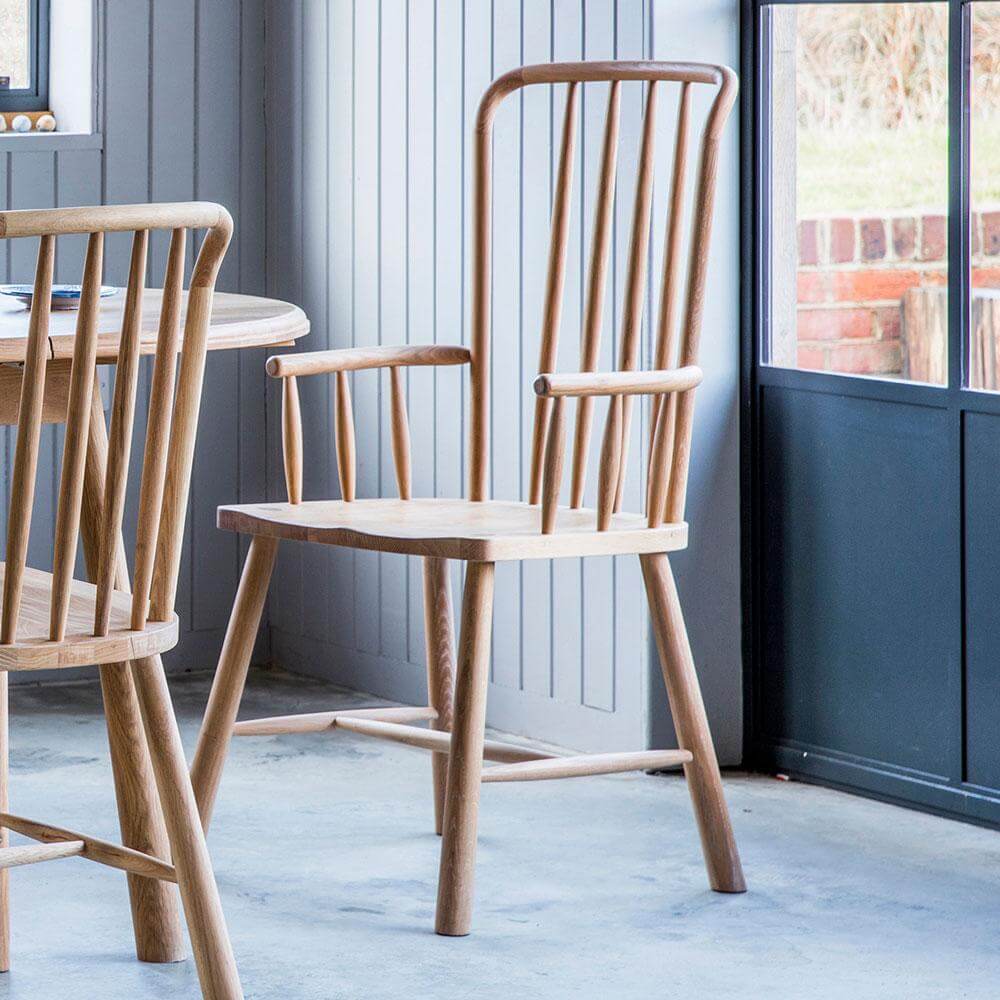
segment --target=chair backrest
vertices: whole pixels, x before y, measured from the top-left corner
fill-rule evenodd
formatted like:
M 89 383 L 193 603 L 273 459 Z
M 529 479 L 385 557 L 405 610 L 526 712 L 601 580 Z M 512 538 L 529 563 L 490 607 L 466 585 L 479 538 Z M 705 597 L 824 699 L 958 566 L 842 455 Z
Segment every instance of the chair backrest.
M 49 639 L 64 639 L 84 499 L 84 475 L 95 386 L 105 233 L 134 233 L 122 319 L 103 491 L 98 506 L 95 637 L 108 633 L 112 594 L 121 565 L 120 542 L 135 416 L 148 242 L 150 230 L 171 230 L 150 394 L 140 485 L 130 627 L 141 630 L 148 620 L 163 621 L 173 613 L 215 281 L 232 234 L 232 218 L 222 205 L 195 202 L 0 212 L 0 239 L 40 237 L 17 417 L 16 451 L 11 476 L 0 645 L 16 641 L 33 507 L 41 427 L 49 402 L 45 398 L 49 345 L 49 324 L 56 238 L 67 233 L 88 235 L 65 412 L 66 426 L 56 515 Z M 181 337 L 185 248 L 188 230 L 207 230 L 190 278 Z
M 481 100 L 475 130 L 475 188 L 472 281 L 472 350 L 469 494 L 474 501 L 488 497 L 491 323 L 491 200 L 493 125 L 497 110 L 505 98 L 528 85 L 566 85 L 567 93 L 555 187 L 538 371 L 542 374 L 555 371 L 566 265 L 574 155 L 581 86 L 598 82 L 608 83 L 608 104 L 599 175 L 581 335 L 581 371 L 595 371 L 599 354 L 613 216 L 621 93 L 623 81 L 645 81 L 645 113 L 641 136 L 617 366 L 621 372 L 637 368 L 651 223 L 656 113 L 660 90 L 673 83 L 678 91 L 677 129 L 674 143 L 669 210 L 665 225 L 663 269 L 653 360 L 655 370 L 676 365 L 693 369 L 697 362 L 720 136 L 737 94 L 737 75 L 725 66 L 661 62 L 586 62 L 546 64 L 516 68 L 495 80 Z M 662 513 L 650 517 L 650 524 L 683 519 L 693 408 L 693 389 L 683 379 L 670 396 L 654 396 L 651 456 L 658 430 L 662 444 L 654 450 L 667 459 L 650 468 L 650 494 L 664 495 Z M 546 474 L 558 492 L 564 395 L 539 394 L 535 406 L 529 488 L 530 503 L 541 501 Z M 611 394 L 602 460 L 601 493 L 613 490 L 613 509 L 620 510 L 633 394 L 644 390 L 633 385 L 626 394 Z M 697 178 L 690 206 L 685 303 L 680 309 L 685 245 L 682 231 L 693 87 L 716 88 L 699 141 Z M 592 420 L 592 394 L 579 394 L 573 449 L 570 506 L 582 507 Z

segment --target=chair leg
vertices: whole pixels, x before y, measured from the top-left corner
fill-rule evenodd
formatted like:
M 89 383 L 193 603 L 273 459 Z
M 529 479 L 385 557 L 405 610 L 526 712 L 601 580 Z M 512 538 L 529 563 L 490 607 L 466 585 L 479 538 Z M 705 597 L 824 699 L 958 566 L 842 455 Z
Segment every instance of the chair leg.
M 449 758 L 437 902 L 436 931 L 440 935 L 461 936 L 469 933 L 473 900 L 478 811 L 482 769 L 493 607 L 494 563 L 468 563 L 463 600 L 451 748 Z
M 275 561 L 278 539 L 266 536 L 254 536 L 251 541 L 198 740 L 191 770 L 191 777 L 204 829 L 208 830 L 215 800 L 245 684 L 248 669 Z
M 453 719 L 454 657 L 453 616 L 448 565 L 448 561 L 438 557 L 425 557 L 423 563 L 424 605 L 429 705 L 437 711 L 438 715 L 431 728 L 451 732 Z M 448 766 L 448 754 L 432 753 L 432 773 L 435 815 L 435 830 L 438 835 L 442 834 Z
M 680 747 L 693 753 L 693 761 L 683 766 L 691 796 L 711 887 L 714 891 L 737 893 L 747 890 L 723 792 L 720 774 L 673 575 L 666 554 L 640 555 L 641 565 L 668 698 Z
M 9 761 L 8 674 L 5 670 L 0 675 L 0 811 L 9 812 Z M 0 872 L 0 973 L 8 972 L 10 968 L 10 920 L 9 871 L 5 869 Z M 9 831 L 5 828 L 0 828 L 0 849 L 9 846 Z
M 160 656 L 153 656 L 134 661 L 133 672 L 154 773 L 166 824 L 173 859 L 203 996 L 208 1000 L 242 1000 L 243 995 L 182 745 Z

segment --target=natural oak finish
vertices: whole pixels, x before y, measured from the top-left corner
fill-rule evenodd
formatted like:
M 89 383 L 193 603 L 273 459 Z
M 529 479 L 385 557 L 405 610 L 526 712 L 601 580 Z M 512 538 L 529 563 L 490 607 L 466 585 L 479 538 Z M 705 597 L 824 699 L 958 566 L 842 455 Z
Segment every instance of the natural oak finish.
M 207 831 L 219 784 L 264 605 L 277 551 L 277 540 L 261 536 L 252 539 L 228 627 L 193 761 L 191 775 L 203 827 Z
M 173 866 L 155 857 L 96 838 L 59 827 L 44 824 L 7 813 L 0 813 L 0 823 L 3 827 L 44 843 L 55 843 L 69 841 L 78 841 L 84 845 L 80 855 L 86 859 L 111 867 L 146 877 L 171 882 L 178 881 Z
M 454 624 L 448 561 L 438 557 L 428 557 L 423 560 L 423 590 L 428 699 L 435 714 L 430 726 L 437 731 L 450 732 L 453 724 L 453 703 L 455 659 Z M 435 753 L 432 758 L 432 777 L 434 796 L 435 832 L 442 833 L 448 766 L 447 754 Z
M 52 860 L 82 855 L 85 846 L 82 840 L 72 840 L 49 845 L 36 844 L 12 847 L 5 847 L 0 850 L 0 869 L 7 869 Z
M 6 562 L 2 565 L 3 617 L 0 629 L 0 672 L 23 669 L 99 666 L 125 847 L 9 815 L 4 778 L 0 823 L 45 842 L 29 848 L 7 848 L 0 866 L 75 854 L 128 872 L 138 954 L 144 959 L 173 962 L 182 956 L 173 903 L 155 886 L 175 881 L 179 884 L 204 995 L 235 1000 L 242 995 L 158 653 L 176 645 L 178 624 L 173 605 L 215 281 L 232 233 L 232 220 L 222 206 L 201 203 L 0 212 L 0 238 L 39 238 L 38 262 L 26 337 L 1 319 L 3 352 L 20 347 L 9 360 L 21 363 L 16 447 L 9 500 Z M 143 333 L 143 311 L 150 232 L 158 228 L 173 231 L 158 329 L 164 340 L 148 342 L 156 354 L 139 497 L 136 562 L 139 590 L 131 595 L 122 540 Z M 51 574 L 26 565 L 41 425 L 46 416 L 66 422 Z M 109 349 L 99 307 L 104 237 L 109 232 L 132 232 L 132 254 L 112 352 L 118 364 L 109 433 L 96 387 L 96 365 Z M 52 337 L 51 286 L 57 238 L 66 234 L 88 234 L 80 307 L 68 349 Z M 183 241 L 189 229 L 205 229 L 186 297 L 182 297 Z M 81 534 L 91 583 L 72 578 Z M 0 890 L 2 937 L 6 941 L 9 916 L 5 894 Z M 6 733 L 6 700 L 1 725 Z
M 546 780 L 627 772 L 637 770 L 653 770 L 679 766 L 690 762 L 693 756 L 686 750 L 654 750 L 634 752 L 601 754 L 585 754 L 569 757 L 558 757 L 515 764 L 502 765 L 485 769 L 481 779 L 483 783 L 493 783 Z
M 726 67 L 688 63 L 596 62 L 524 66 L 500 76 L 487 90 L 476 117 L 471 148 L 475 189 L 471 214 L 471 333 L 469 349 L 434 345 L 381 346 L 277 356 L 268 360 L 268 374 L 284 380 L 287 400 L 293 379 L 332 372 L 336 378 L 335 434 L 342 500 L 300 498 L 290 476 L 288 501 L 220 507 L 218 526 L 253 536 L 243 585 L 265 588 L 271 566 L 263 567 L 254 547 L 284 539 L 423 557 L 429 705 L 320 713 L 234 723 L 250 650 L 235 659 L 224 653 L 212 692 L 227 711 L 208 713 L 195 763 L 195 784 L 206 823 L 223 750 L 230 736 L 346 730 L 431 751 L 434 764 L 435 818 L 442 840 L 436 928 L 443 935 L 466 935 L 471 922 L 478 801 L 482 784 L 562 778 L 684 766 L 713 889 L 742 891 L 739 863 L 667 555 L 688 545 L 684 509 L 695 390 L 704 377 L 697 361 L 720 139 L 736 96 L 736 76 Z M 577 557 L 636 554 L 642 563 L 680 748 L 564 757 L 484 739 L 495 562 Z M 549 251 L 540 328 L 539 363 L 525 502 L 490 497 L 491 284 L 494 267 L 491 244 L 494 117 L 503 100 L 526 86 L 565 85 L 560 149 L 554 173 Z M 465 364 L 471 366 L 467 498 L 411 498 L 411 461 L 403 366 Z M 557 372 L 581 93 L 588 82 L 604 82 L 607 106 L 584 294 L 578 372 Z M 617 175 L 622 91 L 637 81 L 644 82 L 645 102 L 614 371 L 599 372 Z M 348 379 L 370 377 L 364 370 L 389 368 L 391 435 L 400 499 L 357 499 L 354 422 Z M 638 370 L 653 214 L 657 107 L 679 93 L 652 371 Z M 652 414 L 646 511 L 622 512 L 634 397 L 647 396 Z M 608 398 L 597 478 L 597 509 L 583 508 L 595 397 Z M 457 660 L 455 656 L 447 560 L 467 563 Z M 286 430 L 286 468 L 301 465 L 302 429 L 297 409 L 290 407 L 292 431 Z M 252 636 L 260 613 L 238 597 L 230 628 Z M 685 200 L 688 158 L 696 150 L 698 162 L 690 201 Z M 692 139 L 692 108 L 708 106 L 699 140 Z M 567 424 L 575 407 L 571 460 L 566 462 Z M 708 102 L 695 99 L 698 87 L 711 89 Z M 483 771 L 484 759 L 505 761 Z
M 487 562 L 472 562 L 467 567 L 459 641 L 453 727 L 449 759 L 448 783 L 443 826 L 435 929 L 441 935 L 458 936 L 468 934 L 471 924 L 480 783 L 484 756 L 485 722 L 493 611 L 495 566 Z

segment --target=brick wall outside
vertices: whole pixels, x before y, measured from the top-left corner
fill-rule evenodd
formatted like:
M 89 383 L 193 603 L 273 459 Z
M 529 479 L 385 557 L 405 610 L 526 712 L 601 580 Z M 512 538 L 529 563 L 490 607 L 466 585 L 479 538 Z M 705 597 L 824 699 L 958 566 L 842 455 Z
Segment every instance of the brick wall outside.
M 941 285 L 947 282 L 947 218 L 938 214 L 914 214 L 889 217 L 868 215 L 804 219 L 798 223 L 797 324 L 797 352 L 799 368 L 847 373 L 897 375 L 902 371 L 901 328 L 901 304 L 904 293 L 911 287 Z M 972 282 L 977 287 L 1000 287 L 1000 206 L 972 214 Z

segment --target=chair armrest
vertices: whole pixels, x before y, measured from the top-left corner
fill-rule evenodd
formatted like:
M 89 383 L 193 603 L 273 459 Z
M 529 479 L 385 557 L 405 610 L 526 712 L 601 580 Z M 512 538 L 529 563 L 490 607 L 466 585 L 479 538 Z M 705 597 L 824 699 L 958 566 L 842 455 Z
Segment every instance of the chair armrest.
M 466 347 L 430 344 L 426 345 L 392 346 L 379 346 L 310 352 L 272 356 L 267 360 L 266 371 L 270 376 L 278 378 L 389 367 L 418 366 L 440 366 L 465 364 L 471 362 L 471 352 Z
M 644 371 L 588 372 L 560 374 L 539 374 L 534 383 L 534 391 L 538 396 L 555 398 L 568 396 L 581 397 L 646 394 L 661 394 L 689 390 L 700 384 L 703 378 L 703 371 L 695 365 L 675 369 Z

